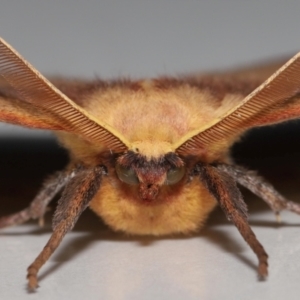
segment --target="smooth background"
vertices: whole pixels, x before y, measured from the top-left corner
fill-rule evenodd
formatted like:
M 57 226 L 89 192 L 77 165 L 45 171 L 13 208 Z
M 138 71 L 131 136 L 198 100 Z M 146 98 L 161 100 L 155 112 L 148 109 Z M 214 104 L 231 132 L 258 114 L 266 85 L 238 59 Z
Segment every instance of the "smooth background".
M 139 77 L 227 68 L 284 55 L 292 55 L 300 50 L 300 1 L 112 1 L 24 1 L 2 0 L 0 6 L 0 34 L 42 73 L 76 76 L 111 78 L 117 76 Z M 277 227 L 273 216 L 259 200 L 252 201 L 247 193 L 253 228 L 270 255 L 270 276 L 267 282 L 258 282 L 256 278 L 256 259 L 232 225 L 228 223 L 219 211 L 214 214 L 205 229 L 198 234 L 187 237 L 149 238 L 129 237 L 111 232 L 90 213 L 85 213 L 75 230 L 67 236 L 60 248 L 41 271 L 41 286 L 37 293 L 28 295 L 25 289 L 25 269 L 49 239 L 50 229 L 50 219 L 45 229 L 40 229 L 33 223 L 5 230 L 0 237 L 0 299 L 7 299 L 235 299 L 298 299 L 300 295 L 300 239 L 299 234 L 300 218 L 288 213 L 283 214 L 284 225 Z M 9 125 L 0 131 L 1 181 L 1 212 L 12 211 L 26 206 L 44 176 L 64 164 L 64 154 L 51 140 L 41 138 L 50 135 L 38 133 L 28 136 L 28 131 L 18 130 Z M 296 151 L 280 153 L 280 157 L 264 152 L 265 146 L 249 143 L 247 147 L 248 165 L 259 170 L 292 199 L 299 199 L 298 159 Z M 284 145 L 288 134 L 279 130 L 275 135 L 276 145 Z M 271 158 L 256 159 L 262 151 Z M 263 140 L 270 145 L 269 136 L 263 135 Z

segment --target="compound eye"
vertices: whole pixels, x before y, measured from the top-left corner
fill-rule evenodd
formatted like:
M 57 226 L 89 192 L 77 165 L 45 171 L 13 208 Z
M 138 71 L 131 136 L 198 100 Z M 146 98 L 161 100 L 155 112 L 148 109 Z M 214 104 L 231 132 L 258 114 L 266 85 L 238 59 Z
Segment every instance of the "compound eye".
M 165 183 L 167 185 L 172 185 L 177 183 L 184 177 L 185 173 L 185 167 L 179 167 L 177 168 L 172 168 L 167 171 L 167 177 Z
M 137 176 L 136 173 L 133 168 L 128 168 L 123 166 L 119 164 L 116 164 L 115 168 L 118 176 L 121 181 L 131 185 L 135 185 L 139 184 L 139 181 Z

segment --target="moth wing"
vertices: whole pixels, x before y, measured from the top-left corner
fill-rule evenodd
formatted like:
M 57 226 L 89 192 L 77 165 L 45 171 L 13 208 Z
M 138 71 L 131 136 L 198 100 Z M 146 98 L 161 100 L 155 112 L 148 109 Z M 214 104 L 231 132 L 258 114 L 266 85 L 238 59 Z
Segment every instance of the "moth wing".
M 221 148 L 230 141 L 234 141 L 239 135 L 250 128 L 269 125 L 300 117 L 300 53 L 298 53 L 265 81 L 251 93 L 228 111 L 199 131 L 195 131 L 184 137 L 176 144 L 176 152 L 180 154 L 185 154 L 190 153 L 192 149 L 216 149 Z M 261 68 L 261 72 L 255 70 L 229 74 L 229 76 L 243 76 L 254 81 L 254 78 L 261 80 L 272 70 L 273 66 Z
M 96 119 L 59 90 L 44 77 L 32 66 L 27 62 L 11 47 L 4 40 L 0 39 L 0 74 L 3 78 L 0 82 L 0 121 L 12 123 L 35 128 L 39 128 L 55 130 L 62 130 L 80 135 L 85 139 L 94 142 L 98 142 L 117 152 L 121 152 L 127 149 L 128 143 L 123 137 L 110 126 Z M 11 86 L 16 93 L 15 97 L 11 97 L 8 86 Z
M 13 124 L 24 126 L 31 128 L 43 129 L 60 130 L 64 130 L 64 126 L 58 122 L 51 116 L 47 113 L 43 113 L 41 116 L 41 111 L 33 108 L 27 105 L 22 103 L 18 103 L 14 102 L 14 100 L 6 98 L 0 97 L 0 116 L 1 121 L 8 123 Z M 9 105 L 7 101 L 10 101 Z

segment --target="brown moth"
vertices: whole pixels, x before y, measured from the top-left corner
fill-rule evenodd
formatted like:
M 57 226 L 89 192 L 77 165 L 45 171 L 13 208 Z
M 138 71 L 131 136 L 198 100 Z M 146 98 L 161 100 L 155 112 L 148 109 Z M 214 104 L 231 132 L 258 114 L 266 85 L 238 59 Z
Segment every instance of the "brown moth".
M 61 144 L 69 150 L 70 162 L 67 167 L 48 180 L 27 209 L 0 219 L 0 228 L 23 223 L 30 219 L 42 219 L 50 202 L 57 194 L 62 193 L 53 218 L 53 232 L 47 244 L 27 270 L 28 288 L 32 291 L 38 287 L 37 273 L 59 245 L 66 233 L 72 229 L 80 215 L 88 206 L 113 229 L 133 234 L 162 235 L 173 233 L 189 233 L 199 229 L 215 206 L 219 204 L 227 217 L 237 228 L 258 258 L 258 273 L 261 279 L 267 278 L 268 270 L 267 254 L 247 222 L 247 207 L 236 184 L 244 186 L 263 199 L 277 215 L 284 209 L 300 214 L 300 205 L 286 199 L 261 177 L 235 164 L 230 157 L 230 148 L 250 128 L 268 125 L 300 117 L 300 53 L 295 56 L 268 78 L 274 70 L 274 66 L 224 74 L 201 76 L 172 77 L 135 81 L 126 80 L 85 82 L 65 80 L 48 81 L 4 41 L 0 39 L 0 120 L 27 127 L 54 130 Z

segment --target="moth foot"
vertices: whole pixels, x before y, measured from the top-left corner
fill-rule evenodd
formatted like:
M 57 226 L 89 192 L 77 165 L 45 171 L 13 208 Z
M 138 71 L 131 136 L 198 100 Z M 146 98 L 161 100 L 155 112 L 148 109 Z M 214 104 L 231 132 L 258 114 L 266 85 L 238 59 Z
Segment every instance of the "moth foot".
M 283 223 L 282 222 L 281 216 L 279 212 L 275 212 L 276 222 L 279 224 Z
M 12 226 L 20 224 L 25 222 L 31 218 L 30 212 L 29 208 L 28 208 L 16 213 L 6 216 L 0 218 L 0 228 L 3 228 Z
M 29 267 L 28 268 L 27 278 L 28 282 L 28 290 L 29 292 L 33 292 L 39 287 L 37 277 L 37 269 L 31 266 Z
M 263 281 L 267 279 L 268 275 L 268 264 L 265 260 L 265 262 L 261 262 L 259 265 L 258 270 L 258 277 L 260 281 Z
M 6 216 L 0 218 L 0 229 L 21 224 L 31 219 L 39 219 L 39 225 L 42 227 L 44 224 L 44 216 L 47 210 L 47 209 L 42 210 L 37 213 L 37 212 L 30 207 L 16 213 Z
M 29 292 L 35 292 L 38 287 L 39 287 L 37 278 L 36 276 L 32 276 L 28 278 L 28 285 L 27 287 Z

